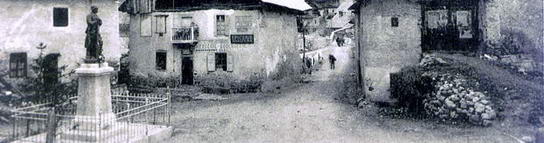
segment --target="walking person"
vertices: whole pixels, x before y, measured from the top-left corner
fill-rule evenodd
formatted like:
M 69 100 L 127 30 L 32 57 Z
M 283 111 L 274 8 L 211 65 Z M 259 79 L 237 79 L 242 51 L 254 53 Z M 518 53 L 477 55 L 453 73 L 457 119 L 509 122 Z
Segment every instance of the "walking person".
M 340 37 L 337 36 L 336 39 L 335 39 L 338 47 L 341 47 L 341 41 Z
M 311 62 L 310 58 L 306 57 L 305 60 L 306 67 L 307 71 L 311 76 L 312 73 L 312 60 Z
M 331 53 L 329 56 L 330 69 L 335 69 L 335 63 L 336 59 Z

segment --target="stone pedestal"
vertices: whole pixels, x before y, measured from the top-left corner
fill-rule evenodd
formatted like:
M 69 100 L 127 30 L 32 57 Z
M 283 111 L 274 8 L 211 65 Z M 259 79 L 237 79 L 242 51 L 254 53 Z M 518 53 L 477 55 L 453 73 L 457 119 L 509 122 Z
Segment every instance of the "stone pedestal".
M 104 63 L 105 64 L 82 64 L 80 68 L 76 69 L 75 73 L 78 75 L 78 91 L 77 110 L 75 119 L 73 120 L 74 124 L 70 128 L 76 131 L 70 131 L 63 135 L 65 139 L 92 142 L 100 142 L 107 139 L 108 137 L 117 135 L 120 132 L 121 128 L 115 126 L 116 124 L 116 117 L 112 110 L 110 77 L 114 71 L 113 68 Z

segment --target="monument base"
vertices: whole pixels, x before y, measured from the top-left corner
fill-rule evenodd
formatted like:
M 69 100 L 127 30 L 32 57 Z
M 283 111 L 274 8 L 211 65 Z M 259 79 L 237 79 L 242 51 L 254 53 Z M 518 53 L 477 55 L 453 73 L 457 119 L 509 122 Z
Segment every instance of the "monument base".
M 56 142 L 61 143 L 68 142 L 73 143 L 71 142 L 82 143 L 96 142 L 105 143 L 116 143 L 120 142 L 127 143 L 155 143 L 162 142 L 167 139 L 171 137 L 173 132 L 173 128 L 165 126 L 158 125 L 138 124 L 131 124 L 125 123 L 126 127 L 123 127 L 122 131 L 112 136 L 99 141 L 85 141 L 81 139 L 77 139 L 71 140 L 63 136 L 66 134 L 61 134 L 56 138 Z M 46 142 L 46 133 L 40 134 L 14 141 L 13 143 L 19 143 L 40 142 Z

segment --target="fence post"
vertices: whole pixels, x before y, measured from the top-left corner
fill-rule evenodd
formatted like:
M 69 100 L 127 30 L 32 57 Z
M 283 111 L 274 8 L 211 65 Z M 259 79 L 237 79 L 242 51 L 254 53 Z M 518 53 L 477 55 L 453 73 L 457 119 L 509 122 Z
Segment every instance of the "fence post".
M 30 121 L 28 118 L 26 121 L 26 136 L 25 137 L 31 136 L 30 135 Z
M 166 111 L 168 118 L 168 120 L 167 125 L 170 126 L 170 120 L 171 116 L 170 113 L 171 95 L 169 86 L 167 86 L 167 90 L 166 94 L 167 102 L 166 110 L 168 111 Z
M 47 126 L 47 128 L 46 143 L 55 143 L 56 136 L 57 122 L 55 110 L 55 107 L 53 107 L 53 109 L 52 107 L 48 113 Z

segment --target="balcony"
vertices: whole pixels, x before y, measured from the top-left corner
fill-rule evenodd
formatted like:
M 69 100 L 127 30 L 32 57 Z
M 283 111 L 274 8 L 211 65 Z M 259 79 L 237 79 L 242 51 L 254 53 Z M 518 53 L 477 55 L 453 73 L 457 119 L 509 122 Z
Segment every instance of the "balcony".
M 198 27 L 194 27 L 194 26 L 192 27 L 185 27 L 173 28 L 172 37 L 172 43 L 196 43 L 198 40 Z

